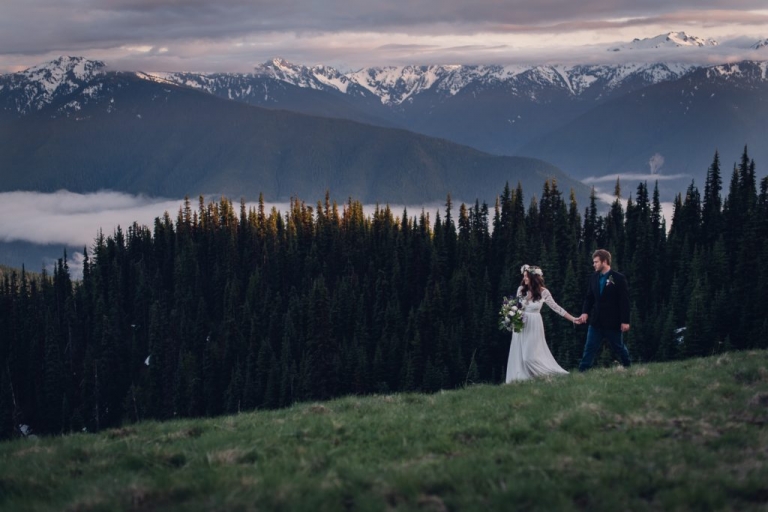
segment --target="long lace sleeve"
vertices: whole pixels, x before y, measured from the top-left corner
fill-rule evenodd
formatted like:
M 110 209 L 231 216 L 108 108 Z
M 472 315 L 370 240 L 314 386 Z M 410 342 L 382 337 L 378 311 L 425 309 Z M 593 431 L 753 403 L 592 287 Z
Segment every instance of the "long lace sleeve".
M 561 316 L 565 316 L 566 312 L 564 309 L 557 304 L 549 291 L 545 289 L 542 293 L 542 298 L 549 308 L 553 310 L 553 311 Z

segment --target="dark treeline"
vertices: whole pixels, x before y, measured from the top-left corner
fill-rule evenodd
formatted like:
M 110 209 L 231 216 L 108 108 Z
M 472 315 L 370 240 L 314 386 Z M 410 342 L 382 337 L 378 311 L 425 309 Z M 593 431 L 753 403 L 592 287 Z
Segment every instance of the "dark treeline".
M 351 199 L 340 207 L 327 198 L 314 208 L 294 199 L 288 212 L 236 206 L 226 199 L 193 207 L 186 201 L 174 220 L 167 213 L 150 228 L 136 224 L 96 240 L 77 283 L 70 278 L 65 255 L 49 275 L 4 272 L 0 286 L 0 437 L 11 437 L 23 423 L 38 433 L 95 430 L 144 419 L 209 416 L 353 394 L 440 390 L 475 382 L 502 382 L 511 337 L 496 328 L 501 298 L 517 290 L 522 263 L 539 264 L 557 301 L 570 312 L 579 314 L 595 248 L 604 247 L 614 253 L 614 267 L 629 276 L 632 300 L 632 328 L 627 340 L 634 362 L 660 361 L 768 345 L 768 320 L 764 312 L 768 275 L 768 177 L 756 185 L 755 165 L 745 152 L 734 167 L 729 190 L 724 200 L 720 163 L 716 153 L 702 194 L 694 184 L 675 199 L 673 220 L 667 233 L 656 185 L 652 193 L 641 183 L 623 207 L 618 181 L 615 201 L 605 216 L 599 215 L 595 194 L 582 214 L 572 194 L 567 200 L 554 182 L 545 183 L 540 199 L 526 200 L 522 189 L 505 187 L 492 210 L 485 204 L 447 206 L 432 219 L 423 211 L 414 217 L 382 207 L 366 217 L 361 204 Z M 561 366 L 576 368 L 586 333 L 551 313 L 544 313 L 548 343 Z M 604 349 L 601 364 L 611 364 L 610 354 Z

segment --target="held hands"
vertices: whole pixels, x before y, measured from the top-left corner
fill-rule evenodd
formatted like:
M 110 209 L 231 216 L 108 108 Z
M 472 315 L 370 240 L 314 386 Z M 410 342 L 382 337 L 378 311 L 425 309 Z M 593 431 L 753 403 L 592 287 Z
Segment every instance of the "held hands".
M 574 317 L 573 322 L 576 325 L 581 325 L 587 322 L 588 318 L 588 314 L 583 314 L 579 317 Z M 621 324 L 621 330 L 624 334 L 630 330 L 630 324 L 626 323 L 622 323 L 624 324 Z
M 574 324 L 579 325 L 581 325 L 587 322 L 588 316 L 587 314 L 582 314 L 581 316 L 574 318 Z
M 580 325 L 586 322 L 587 320 L 587 316 L 585 313 L 584 315 L 572 317 L 574 325 Z

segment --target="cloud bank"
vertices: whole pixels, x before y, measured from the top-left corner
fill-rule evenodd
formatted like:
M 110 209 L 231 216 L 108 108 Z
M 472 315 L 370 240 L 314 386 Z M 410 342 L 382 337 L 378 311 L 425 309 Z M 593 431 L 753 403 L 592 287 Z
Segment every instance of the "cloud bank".
M 13 241 L 23 241 L 41 244 L 60 244 L 70 246 L 90 247 L 102 229 L 105 235 L 111 235 L 119 225 L 125 228 L 135 221 L 141 224 L 152 225 L 155 217 L 162 216 L 164 211 L 175 214 L 182 201 L 135 196 L 116 192 L 101 192 L 89 194 L 79 194 L 66 191 L 60 191 L 50 194 L 34 192 L 12 192 L 0 193 L 0 240 L 8 242 Z
M 183 205 L 183 199 L 154 198 L 109 191 L 85 194 L 80 194 L 67 191 L 60 191 L 53 193 L 25 192 L 10 192 L 0 193 L 0 243 L 20 241 L 43 245 L 53 245 L 50 257 L 44 258 L 46 267 L 50 273 L 60 255 L 61 246 L 91 249 L 100 231 L 107 236 L 113 235 L 119 225 L 124 231 L 134 223 L 152 227 L 155 219 L 168 212 L 174 220 L 176 214 Z M 423 211 L 433 223 L 437 215 L 445 216 L 445 205 L 439 202 L 420 205 L 389 204 L 394 216 L 399 217 L 406 211 L 409 218 L 418 218 Z M 69 254 L 67 262 L 72 276 L 77 279 L 81 277 L 84 258 L 84 252 L 74 251 Z M 596 187 L 596 196 L 604 202 L 603 210 L 616 198 Z M 289 207 L 288 203 L 264 203 L 269 212 L 274 206 L 283 216 Z M 671 225 L 672 203 L 663 203 L 664 216 L 667 220 L 667 227 Z M 364 214 L 371 215 L 378 205 L 364 205 Z M 452 214 L 456 219 L 460 202 L 454 202 Z M 257 203 L 245 203 L 248 208 L 257 208 Z M 343 203 L 338 207 L 343 210 Z
M 167 212 L 175 222 L 176 215 L 183 205 L 183 199 L 156 198 L 111 191 L 82 194 L 63 190 L 53 193 L 27 192 L 0 192 L 0 241 L 5 242 L 23 241 L 38 244 L 57 244 L 66 246 L 91 248 L 100 231 L 106 236 L 112 235 L 119 226 L 125 230 L 134 223 L 152 227 L 155 219 Z M 394 204 L 388 205 L 395 216 L 401 216 L 405 208 L 410 218 L 420 215 L 422 209 L 432 216 L 438 211 L 443 212 L 445 208 L 440 202 L 421 205 L 406 205 Z M 289 203 L 264 203 L 268 212 L 274 207 L 283 215 L 289 208 Z M 364 205 L 364 213 L 369 216 L 375 211 L 376 205 Z M 247 208 L 257 208 L 258 203 L 246 203 Z M 206 198 L 206 203 L 218 199 Z M 198 209 L 196 200 L 192 209 Z M 343 204 L 339 204 L 339 209 L 343 210 Z M 314 208 L 315 203 L 307 203 Z M 453 209 L 458 210 L 458 202 Z M 382 203 L 379 208 L 386 207 Z
M 588 0 L 577 2 L 566 0 L 512 0 L 501 2 L 494 0 L 392 0 L 384 3 L 361 0 L 221 0 L 214 2 L 205 0 L 4 0 L 0 20 L 0 71 L 19 70 L 62 54 L 83 55 L 113 64 L 116 68 L 149 71 L 245 71 L 277 55 L 304 65 L 321 63 L 352 68 L 383 64 L 522 63 L 534 57 L 544 63 L 555 59 L 596 60 L 627 59 L 605 51 L 605 45 L 682 30 L 700 37 L 714 37 L 721 41 L 741 37 L 751 41 L 768 36 L 768 11 L 764 0 L 644 0 Z M 740 58 L 750 54 L 745 48 L 735 47 L 675 52 L 682 60 Z M 635 60 L 651 57 L 641 52 L 631 54 Z
M 652 183 L 656 181 L 669 181 L 687 178 L 691 178 L 691 175 L 687 174 L 675 174 L 667 175 L 656 173 L 643 174 L 641 173 L 625 173 L 623 174 L 610 174 L 602 176 L 585 178 L 582 182 L 586 184 L 605 183 L 607 182 L 614 183 L 618 180 L 622 182 L 631 181 L 635 181 L 639 182 L 644 181 Z

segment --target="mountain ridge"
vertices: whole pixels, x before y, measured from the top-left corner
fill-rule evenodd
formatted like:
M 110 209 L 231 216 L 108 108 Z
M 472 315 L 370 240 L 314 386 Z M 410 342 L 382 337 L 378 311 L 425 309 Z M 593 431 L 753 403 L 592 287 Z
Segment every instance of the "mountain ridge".
M 737 161 L 746 145 L 761 170 L 768 161 L 768 151 L 762 142 L 768 131 L 768 63 L 759 61 L 739 63 L 702 68 L 677 81 L 657 84 L 612 100 L 593 109 L 567 124 L 534 140 L 520 150 L 520 155 L 548 154 L 548 160 L 557 165 L 568 164 L 567 170 L 578 179 L 597 176 L 596 169 L 611 169 L 613 173 L 646 173 L 649 179 L 667 179 L 664 175 L 654 176 L 649 171 L 649 159 L 656 155 L 662 157 L 661 171 L 668 176 L 680 176 L 663 184 L 666 198 L 679 192 L 693 180 L 700 186 L 717 150 L 724 170 Z M 623 147 L 632 148 L 632 152 L 611 151 Z
M 512 84 L 511 93 L 515 92 L 514 84 L 523 76 L 529 81 L 557 84 L 566 88 L 574 95 L 581 94 L 602 80 L 608 89 L 616 87 L 634 75 L 645 75 L 648 84 L 678 78 L 700 66 L 676 63 L 667 54 L 665 59 L 652 63 L 641 62 L 616 65 L 587 64 L 565 65 L 440 65 L 374 66 L 346 72 L 342 72 L 330 66 L 293 64 L 280 57 L 274 57 L 255 67 L 251 73 L 138 72 L 143 78 L 199 88 L 215 94 L 220 87 L 214 84 L 215 80 L 225 76 L 234 79 L 258 78 L 272 80 L 302 88 L 338 92 L 342 94 L 360 95 L 373 94 L 384 104 L 394 107 L 399 106 L 434 87 L 437 92 L 453 96 L 466 87 L 478 83 L 506 82 Z M 647 49 L 705 48 L 719 46 L 718 41 L 687 34 L 683 31 L 670 32 L 643 39 L 635 38 L 632 42 L 606 47 L 608 51 Z M 51 63 L 35 66 L 19 73 L 0 75 L 0 80 L 13 76 L 25 76 L 30 79 L 37 73 L 54 74 L 58 67 L 59 75 L 68 73 L 77 77 L 79 66 L 81 80 L 104 70 L 104 62 L 90 61 L 82 57 L 60 57 Z M 248 89 L 236 91 L 228 90 L 230 100 L 248 95 Z M 752 50 L 764 47 L 768 40 L 761 39 L 751 45 Z M 660 65 L 666 67 L 665 72 L 659 72 Z
M 746 61 L 705 66 L 672 63 L 603 65 L 491 66 L 437 65 L 370 68 L 344 74 L 330 66 L 298 66 L 276 57 L 248 73 L 159 73 L 125 72 L 165 87 L 179 86 L 248 105 L 405 130 L 458 143 L 491 154 L 525 156 L 551 162 L 569 174 L 582 178 L 627 172 L 636 175 L 648 168 L 648 159 L 659 153 L 667 161 L 661 170 L 702 182 L 710 157 L 717 148 L 726 159 L 746 144 L 755 149 L 756 161 L 768 161 L 756 141 L 767 132 L 759 120 L 764 113 L 760 94 L 749 96 L 751 104 L 736 98 L 741 91 L 754 91 L 768 85 L 768 61 Z M 0 76 L 0 118 L 30 115 L 33 106 L 44 109 L 52 102 L 49 84 L 20 87 L 33 73 Z M 103 63 L 96 62 L 89 93 L 56 105 L 58 110 L 49 115 L 82 118 L 81 108 L 100 97 L 98 75 L 104 72 Z M 658 134 L 651 138 L 637 132 L 636 124 L 626 114 L 629 102 L 647 95 L 659 103 L 644 108 L 655 113 L 656 119 L 647 119 L 646 112 L 636 112 L 647 132 Z M 680 94 L 696 95 L 712 88 L 709 112 L 700 113 L 693 124 L 690 109 L 706 107 L 699 99 L 687 108 L 677 108 L 690 101 Z M 610 140 L 612 158 L 593 161 L 584 156 Z M 86 84 L 73 78 L 57 91 L 67 97 L 72 88 Z M 601 132 L 603 126 L 614 126 L 614 130 L 592 138 L 582 135 Z M 677 140 L 685 150 L 669 149 L 668 140 Z M 708 130 L 708 137 L 695 137 L 696 131 Z M 81 60 L 72 60 L 72 68 L 83 65 Z M 653 93 L 658 87 L 666 91 L 665 96 Z M 678 182 L 669 187 L 679 189 L 685 184 Z M 620 108 L 604 108 L 604 105 L 625 105 Z M 29 106 L 22 113 L 18 105 Z
M 527 83 L 558 86 L 576 96 L 583 94 L 597 83 L 609 90 L 620 88 L 623 82 L 634 77 L 642 77 L 649 83 L 678 78 L 691 71 L 695 66 L 682 64 L 658 63 L 651 64 L 631 63 L 620 65 L 554 65 L 532 66 L 470 65 L 438 65 L 373 67 L 346 74 L 342 74 L 334 68 L 323 66 L 310 67 L 285 63 L 276 66 L 274 59 L 254 68 L 253 73 L 144 73 L 146 77 L 199 88 L 215 94 L 217 90 L 215 79 L 223 77 L 236 78 L 243 81 L 267 78 L 286 83 L 297 87 L 339 92 L 343 94 L 364 95 L 368 93 L 377 97 L 385 106 L 396 107 L 414 101 L 418 96 L 431 90 L 443 96 L 454 96 L 467 87 L 479 84 L 486 86 L 491 85 L 506 84 L 511 94 L 527 94 L 522 86 Z M 251 91 L 243 89 L 234 93 L 238 98 L 247 96 Z
M 456 200 L 492 202 L 507 182 L 521 182 L 529 193 L 539 192 L 545 179 L 557 179 L 565 191 L 572 187 L 583 202 L 589 189 L 552 166 L 536 159 L 487 155 L 475 149 L 399 129 L 378 127 L 341 119 L 330 119 L 285 111 L 265 109 L 226 100 L 196 90 L 142 79 L 134 74 L 108 72 L 68 96 L 62 96 L 37 112 L 0 123 L 0 189 L 52 191 L 62 188 L 80 192 L 107 189 L 172 197 L 205 194 L 243 195 L 255 199 L 262 192 L 268 201 L 292 198 L 320 199 L 328 189 L 335 197 L 353 197 L 361 201 L 418 204 L 443 199 L 450 193 Z

